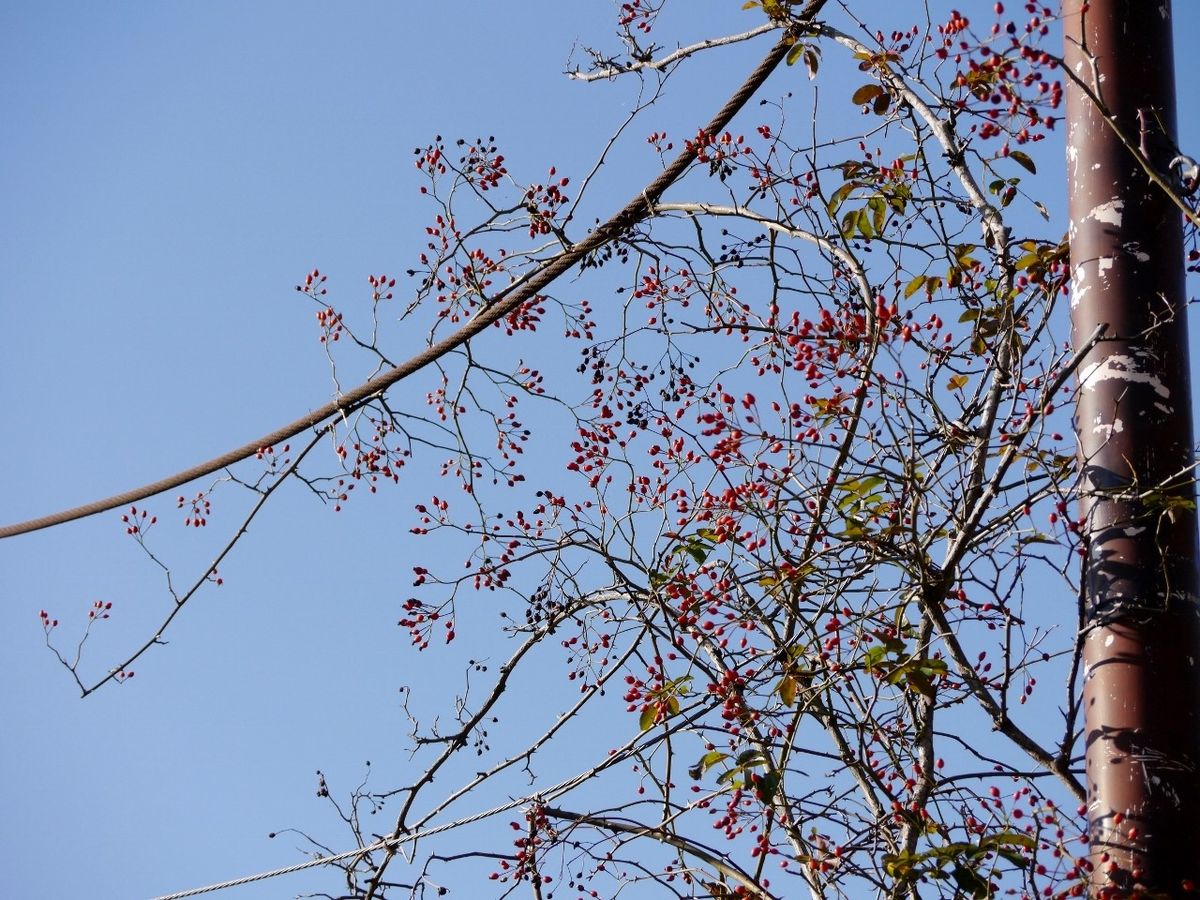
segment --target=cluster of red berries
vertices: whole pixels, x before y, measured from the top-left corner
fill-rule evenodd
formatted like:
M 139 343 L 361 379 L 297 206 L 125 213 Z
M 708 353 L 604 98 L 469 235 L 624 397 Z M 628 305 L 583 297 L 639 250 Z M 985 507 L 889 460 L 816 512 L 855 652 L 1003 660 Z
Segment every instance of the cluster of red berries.
M 622 4 L 619 10 L 618 25 L 624 28 L 634 27 L 644 34 L 649 34 L 652 29 L 654 17 L 662 6 L 656 7 L 647 2 L 644 6 L 642 0 L 631 0 Z
M 181 509 L 187 506 L 188 510 L 184 521 L 185 527 L 201 528 L 207 526 L 207 519 L 211 512 L 211 504 L 205 491 L 200 491 L 190 500 L 181 495 L 177 499 L 177 508 Z
M 131 506 L 129 512 L 121 516 L 121 520 L 126 526 L 126 534 L 133 536 L 142 535 L 157 522 L 157 516 L 150 516 L 146 510 L 139 511 L 136 506 Z
M 327 294 L 327 289 L 320 286 L 327 280 L 327 276 L 323 275 L 316 268 L 306 275 L 305 280 L 303 285 L 297 285 L 295 289 L 299 292 L 306 293 L 314 297 Z
M 389 300 L 393 298 L 393 294 L 390 290 L 395 287 L 396 281 L 394 278 L 389 279 L 388 275 L 371 276 L 367 279 L 372 289 L 372 299 L 375 303 L 382 299 Z

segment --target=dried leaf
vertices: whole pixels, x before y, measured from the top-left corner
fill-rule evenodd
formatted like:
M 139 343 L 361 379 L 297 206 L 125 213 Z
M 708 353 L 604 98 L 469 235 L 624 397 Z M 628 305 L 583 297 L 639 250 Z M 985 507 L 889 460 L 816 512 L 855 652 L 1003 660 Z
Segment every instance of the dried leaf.
M 858 105 L 862 105 L 871 102 L 881 95 L 885 93 L 883 87 L 876 83 L 869 83 L 858 88 L 852 96 L 852 102 Z

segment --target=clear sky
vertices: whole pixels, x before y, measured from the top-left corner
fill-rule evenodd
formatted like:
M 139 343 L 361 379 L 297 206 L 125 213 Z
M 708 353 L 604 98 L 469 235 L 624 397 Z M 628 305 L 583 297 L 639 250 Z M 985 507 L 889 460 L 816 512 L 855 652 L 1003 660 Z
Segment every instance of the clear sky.
M 366 298 L 368 273 L 400 274 L 418 251 L 426 210 L 417 206 L 411 153 L 434 135 L 496 135 L 509 159 L 526 173 L 584 165 L 630 107 L 633 85 L 578 85 L 561 76 L 574 44 L 609 42 L 614 5 L 603 0 L 438 3 L 215 0 L 203 3 L 0 3 L 0 290 L 5 326 L 0 385 L 8 412 L 0 454 L 3 521 L 21 520 L 143 483 L 227 449 L 327 401 L 332 388 L 308 307 L 292 287 L 318 266 L 345 299 Z M 44 607 L 73 630 L 96 599 L 114 604 L 114 616 L 93 638 L 88 657 L 98 664 L 124 649 L 162 609 L 161 577 L 126 538 L 115 513 L 0 544 L 0 654 L 10 673 L 0 689 L 1 896 L 26 899 L 147 897 L 298 861 L 297 838 L 267 839 L 268 832 L 296 826 L 346 850 L 351 839 L 314 795 L 318 767 L 344 792 L 360 777 L 365 761 L 403 771 L 406 727 L 396 686 L 443 675 L 409 651 L 396 621 L 412 563 L 396 512 L 408 494 L 358 499 L 337 517 L 297 491 L 278 499 L 222 572 L 227 584 L 189 607 L 163 647 L 139 664 L 134 681 L 83 700 L 43 645 L 37 612 Z M 715 53 L 669 93 L 662 119 L 683 131 L 704 121 L 761 47 Z M 1184 148 L 1200 156 L 1194 85 L 1200 83 L 1200 3 L 1176 0 Z M 719 35 L 752 25 L 736 0 L 689 0 L 696 13 L 687 35 Z M 653 173 L 654 159 L 618 157 L 606 176 L 621 199 Z M 290 879 L 229 892 L 240 899 L 289 896 L 321 882 Z M 154 512 L 175 519 L 172 502 L 157 501 Z M 1061 218 L 1062 197 L 1045 202 Z

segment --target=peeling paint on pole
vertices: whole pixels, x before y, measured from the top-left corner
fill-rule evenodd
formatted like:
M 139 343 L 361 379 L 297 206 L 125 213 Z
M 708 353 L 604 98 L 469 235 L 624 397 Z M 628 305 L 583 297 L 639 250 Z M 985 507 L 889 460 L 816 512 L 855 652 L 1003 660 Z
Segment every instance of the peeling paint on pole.
M 1134 3 L 1127 0 L 1065 0 L 1066 65 L 1088 90 L 1070 83 L 1067 92 L 1073 335 L 1081 342 L 1103 323 L 1105 337 L 1081 367 L 1076 423 L 1082 472 L 1081 499 L 1085 544 L 1083 693 L 1093 891 L 1094 897 L 1181 896 L 1200 883 L 1200 614 L 1197 603 L 1197 534 L 1192 467 L 1195 461 L 1187 357 L 1182 229 L 1179 212 L 1146 174 L 1142 161 L 1166 176 L 1174 153 L 1175 114 L 1170 2 Z

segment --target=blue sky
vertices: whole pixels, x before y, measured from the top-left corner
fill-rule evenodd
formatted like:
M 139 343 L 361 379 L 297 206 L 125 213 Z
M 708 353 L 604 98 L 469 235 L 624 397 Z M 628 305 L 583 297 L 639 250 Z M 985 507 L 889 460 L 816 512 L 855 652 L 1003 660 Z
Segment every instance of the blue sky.
M 575 41 L 608 42 L 614 10 L 610 2 L 417 3 L 218 2 L 199 4 L 8 3 L 0 7 L 0 282 L 7 338 L 0 373 L 8 414 L 2 456 L 4 520 L 16 521 L 145 482 L 226 449 L 325 402 L 332 388 L 315 339 L 312 312 L 292 287 L 317 265 L 344 298 L 365 297 L 367 273 L 400 273 L 415 257 L 426 212 L 417 205 L 411 151 L 435 135 L 496 135 L 515 167 L 535 177 L 549 165 L 581 167 L 630 107 L 633 85 L 574 84 L 561 75 Z M 294 491 L 274 503 L 223 572 L 227 584 L 188 608 L 169 642 L 139 665 L 135 681 L 82 701 L 40 641 L 39 608 L 75 625 L 94 600 L 114 602 L 114 615 L 88 646 L 96 663 L 121 650 L 161 609 L 161 576 L 139 556 L 113 514 L 0 544 L 0 651 L 10 673 L 0 693 L 1 842 L 6 849 L 0 894 L 26 899 L 147 897 L 297 861 L 296 840 L 266 835 L 294 825 L 348 849 L 349 838 L 314 796 L 317 767 L 329 772 L 334 790 L 349 788 L 367 761 L 402 767 L 406 730 L 396 685 L 446 676 L 410 652 L 395 622 L 412 564 L 396 512 L 402 497 L 352 503 L 337 517 Z M 703 122 L 759 50 L 729 50 L 671 87 L 662 116 L 678 130 Z M 1176 3 L 1184 149 L 1200 145 L 1189 86 L 1198 83 L 1199 5 Z M 734 0 L 696 0 L 687 35 L 718 34 L 752 25 Z M 620 199 L 653 172 L 654 158 L 619 156 L 605 176 Z M 318 883 L 293 880 L 237 890 L 238 898 L 287 896 Z M 173 503 L 160 501 L 154 511 L 174 518 Z

